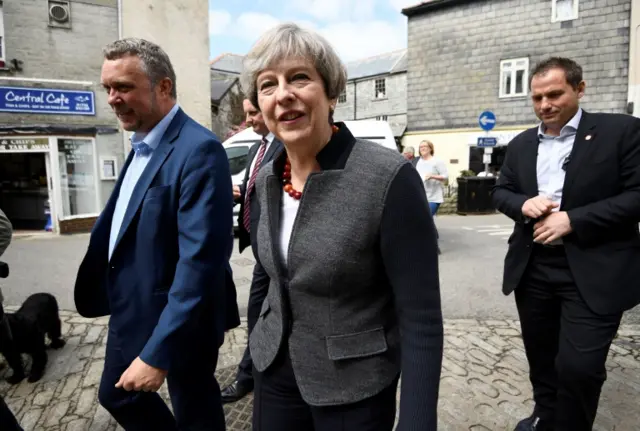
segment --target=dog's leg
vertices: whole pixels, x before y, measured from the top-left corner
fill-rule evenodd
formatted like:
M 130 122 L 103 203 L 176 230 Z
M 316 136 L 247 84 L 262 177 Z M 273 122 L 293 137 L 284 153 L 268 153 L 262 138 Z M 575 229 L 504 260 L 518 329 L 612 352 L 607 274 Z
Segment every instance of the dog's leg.
M 48 335 L 51 341 L 50 347 L 54 349 L 60 349 L 65 345 L 65 341 L 61 337 L 61 322 L 58 316 L 55 316 L 55 320 L 53 320 L 50 329 L 49 327 Z
M 41 379 L 44 374 L 46 366 L 48 360 L 48 356 L 46 352 L 44 342 L 44 338 L 42 341 L 42 347 L 31 353 L 32 359 L 32 365 L 28 380 L 30 382 L 35 382 Z
M 11 376 L 6 379 L 8 383 L 13 384 L 17 384 L 21 382 L 25 377 L 24 367 L 20 353 L 12 350 L 10 351 L 4 350 L 3 353 L 9 365 L 13 372 Z

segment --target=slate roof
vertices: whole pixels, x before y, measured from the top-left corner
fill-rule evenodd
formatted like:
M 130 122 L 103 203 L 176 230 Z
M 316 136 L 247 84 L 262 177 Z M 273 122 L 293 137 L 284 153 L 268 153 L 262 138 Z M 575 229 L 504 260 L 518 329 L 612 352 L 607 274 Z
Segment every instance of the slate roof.
M 407 71 L 407 49 L 391 52 L 349 62 L 345 64 L 349 80 L 358 79 L 390 73 L 395 73 Z
M 241 74 L 243 69 L 243 63 L 244 56 L 239 55 L 230 53 L 225 53 L 217 57 L 210 62 L 210 68 L 213 70 L 224 72 L 232 74 Z
M 347 71 L 349 80 L 358 79 L 390 73 L 407 72 L 407 50 L 403 49 L 349 62 L 345 64 Z M 243 56 L 235 54 L 226 53 L 219 56 L 210 62 L 210 69 L 232 74 L 241 74 L 243 69 L 242 66 Z
M 211 101 L 215 104 L 219 104 L 229 90 L 236 82 L 238 78 L 230 78 L 228 79 L 215 79 L 211 80 Z

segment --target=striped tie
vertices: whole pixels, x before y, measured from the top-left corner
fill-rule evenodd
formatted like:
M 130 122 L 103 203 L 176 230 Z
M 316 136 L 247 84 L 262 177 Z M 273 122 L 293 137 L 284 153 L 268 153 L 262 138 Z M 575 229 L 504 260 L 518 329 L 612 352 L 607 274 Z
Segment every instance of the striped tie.
M 258 153 L 256 157 L 256 162 L 247 186 L 245 194 L 245 199 L 243 217 L 243 224 L 247 232 L 250 232 L 250 198 L 260 167 L 263 158 L 265 153 L 268 141 L 263 137 Z

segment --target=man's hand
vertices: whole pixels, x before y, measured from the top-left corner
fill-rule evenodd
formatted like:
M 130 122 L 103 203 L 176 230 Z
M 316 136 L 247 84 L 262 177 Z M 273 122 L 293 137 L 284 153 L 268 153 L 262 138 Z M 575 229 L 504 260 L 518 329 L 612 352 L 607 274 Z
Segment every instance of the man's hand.
M 122 388 L 128 391 L 135 391 L 156 392 L 163 384 L 167 374 L 167 371 L 155 368 L 147 364 L 137 357 L 125 371 L 118 382 L 115 386 L 117 388 Z
M 550 214 L 553 209 L 558 207 L 560 205 L 552 201 L 544 196 L 537 196 L 527 200 L 522 207 L 522 214 L 527 217 L 531 219 L 536 219 L 546 215 Z
M 534 242 L 538 243 L 547 244 L 567 235 L 573 231 L 570 222 L 567 212 L 563 211 L 555 212 L 550 214 L 534 225 Z
M 240 186 L 234 185 L 233 188 L 233 195 L 234 199 L 240 198 L 241 196 Z

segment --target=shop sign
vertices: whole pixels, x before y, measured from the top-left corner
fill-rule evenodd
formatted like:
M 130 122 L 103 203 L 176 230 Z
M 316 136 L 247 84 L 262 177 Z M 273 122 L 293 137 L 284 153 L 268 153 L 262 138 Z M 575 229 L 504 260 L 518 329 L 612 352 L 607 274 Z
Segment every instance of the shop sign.
M 40 152 L 49 151 L 49 138 L 0 138 L 0 152 Z
M 10 87 L 0 86 L 0 112 L 15 112 L 49 114 L 82 115 L 95 115 L 95 100 L 93 91 L 84 91 L 14 87 Z

